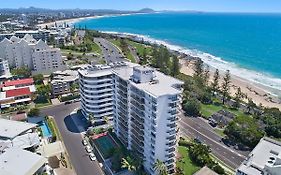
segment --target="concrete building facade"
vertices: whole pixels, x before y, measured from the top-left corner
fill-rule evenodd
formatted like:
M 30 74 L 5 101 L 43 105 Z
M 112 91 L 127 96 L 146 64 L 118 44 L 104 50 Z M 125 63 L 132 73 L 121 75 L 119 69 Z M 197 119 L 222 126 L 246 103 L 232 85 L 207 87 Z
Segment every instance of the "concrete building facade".
M 182 90 L 181 85 L 184 83 L 151 68 L 129 63 L 116 63 L 110 65 L 97 67 L 79 71 L 81 79 L 80 81 L 81 93 L 82 110 L 87 114 L 89 110 L 88 103 L 95 104 L 104 100 L 108 106 L 109 110 L 113 112 L 114 124 L 114 130 L 120 140 L 129 150 L 133 150 L 140 157 L 144 160 L 143 165 L 148 173 L 154 175 L 156 173 L 153 167 L 157 159 L 163 161 L 167 167 L 169 174 L 175 174 L 176 150 L 178 137 L 177 136 L 178 128 L 177 123 L 179 119 L 178 116 L 181 100 L 181 96 Z M 99 90 L 103 91 L 107 89 L 110 96 L 104 98 L 98 92 L 99 86 L 103 88 Z M 98 87 L 93 88 L 89 83 L 89 76 L 92 81 L 94 76 Z M 88 98 L 88 94 L 94 94 L 94 92 L 98 94 L 97 100 L 91 96 Z M 102 113 L 99 117 L 105 116 Z M 87 100 L 84 100 L 85 96 Z
M 30 35 L 26 35 L 21 39 L 17 37 L 13 36 L 9 39 L 5 39 L 0 42 L 0 57 L 8 61 L 10 67 L 15 67 L 17 68 L 25 66 L 34 71 L 40 73 L 47 73 L 63 69 L 65 67 L 62 61 L 62 56 L 60 50 L 61 49 L 49 47 L 45 42 L 41 40 L 37 41 Z

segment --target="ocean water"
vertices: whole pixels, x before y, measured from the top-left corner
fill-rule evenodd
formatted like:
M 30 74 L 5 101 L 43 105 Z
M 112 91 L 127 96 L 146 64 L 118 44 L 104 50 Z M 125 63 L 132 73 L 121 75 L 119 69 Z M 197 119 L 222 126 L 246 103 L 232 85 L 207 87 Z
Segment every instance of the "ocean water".
M 229 70 L 233 74 L 260 84 L 276 89 L 281 90 L 281 14 L 241 14 L 219 13 L 159 13 L 155 14 L 148 14 L 107 17 L 80 21 L 74 25 L 91 29 L 112 32 L 136 34 L 148 40 L 163 43 L 173 49 L 182 51 L 202 58 L 207 63 L 216 68 L 223 70 Z

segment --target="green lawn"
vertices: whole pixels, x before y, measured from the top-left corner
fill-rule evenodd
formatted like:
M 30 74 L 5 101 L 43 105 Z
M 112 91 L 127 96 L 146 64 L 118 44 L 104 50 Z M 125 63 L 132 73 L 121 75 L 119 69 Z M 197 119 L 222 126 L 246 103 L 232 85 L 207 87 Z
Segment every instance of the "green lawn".
M 128 45 L 129 44 L 134 47 L 136 48 L 137 52 L 138 53 L 142 56 L 143 56 L 144 50 L 145 48 L 146 50 L 146 54 L 149 55 L 152 53 L 152 48 L 143 44 L 138 43 L 133 41 L 128 41 Z
M 188 154 L 188 148 L 181 146 L 178 147 L 179 154 L 183 157 L 176 162 L 177 167 L 178 167 L 183 170 L 183 174 L 186 175 L 192 175 L 200 169 L 201 167 L 198 166 L 193 163 L 190 158 Z
M 223 133 L 225 131 L 222 129 L 215 128 L 214 131 L 219 135 L 222 137 L 223 137 L 227 136 Z
M 219 111 L 220 110 L 224 108 L 222 106 L 218 106 L 211 104 L 207 105 L 205 104 L 201 104 L 201 113 L 204 117 L 208 118 L 213 114 Z
M 124 53 L 123 53 L 126 57 L 127 59 L 134 63 L 136 63 L 136 61 L 134 57 L 128 48 L 128 51 Z M 114 44 L 117 48 L 119 48 L 120 51 L 121 49 L 120 45 L 120 40 L 116 40 L 113 39 L 109 40 L 109 41 Z
M 232 109 L 229 108 L 225 106 L 221 105 L 207 104 L 209 105 L 203 104 L 201 104 L 201 111 L 200 111 L 202 115 L 206 118 L 208 118 L 213 114 L 223 109 L 228 111 L 236 115 L 237 116 L 249 116 L 247 115 L 240 110 Z
M 100 47 L 94 42 L 90 45 L 92 46 L 92 51 L 93 51 L 99 54 L 102 54 L 102 51 Z

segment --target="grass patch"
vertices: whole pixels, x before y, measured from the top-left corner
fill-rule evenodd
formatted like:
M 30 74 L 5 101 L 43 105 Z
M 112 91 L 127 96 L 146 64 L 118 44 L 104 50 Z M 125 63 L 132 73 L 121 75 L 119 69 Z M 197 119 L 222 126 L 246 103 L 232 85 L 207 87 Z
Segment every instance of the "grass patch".
M 54 137 L 57 139 L 61 140 L 61 137 L 58 129 L 53 118 L 49 117 L 47 117 L 47 123 L 50 129 L 53 136 Z
M 128 44 L 134 47 L 135 48 L 136 48 L 137 53 L 141 56 L 143 56 L 144 52 L 145 48 L 146 50 L 146 54 L 149 55 L 151 54 L 153 50 L 152 51 L 152 47 L 144 45 L 144 44 L 139 43 L 132 41 L 131 42 L 129 39 Z
M 136 61 L 130 50 L 128 48 L 126 52 L 123 52 L 121 48 L 121 44 L 119 39 L 115 40 L 116 39 L 110 39 L 112 40 L 108 40 L 113 44 L 121 51 L 122 51 L 122 52 L 128 60 L 129 60 L 134 63 L 136 63 Z M 128 43 L 127 39 L 126 42 Z
M 176 162 L 176 166 L 181 169 L 184 175 L 192 175 L 200 169 L 201 167 L 196 165 L 196 164 L 193 163 L 189 156 L 188 152 L 188 148 L 183 146 L 179 146 L 178 149 L 179 154 L 181 155 L 181 159 L 180 159 Z
M 222 129 L 215 128 L 214 131 L 219 135 L 222 137 L 223 137 L 227 136 L 223 133 L 225 131 Z
M 249 116 L 243 112 L 243 111 L 235 109 L 232 109 L 222 105 L 217 105 L 211 104 L 205 105 L 207 104 L 201 104 L 201 109 L 200 111 L 202 115 L 206 118 L 208 118 L 213 114 L 223 109 L 228 111 L 236 115 L 237 116 Z
M 92 46 L 92 51 L 93 51 L 101 55 L 102 53 L 102 51 L 100 47 L 94 42 L 90 45 Z
M 217 112 L 222 109 L 224 108 L 221 106 L 219 106 L 211 104 L 205 105 L 207 104 L 201 104 L 201 111 L 200 111 L 202 115 L 206 118 L 208 118 L 213 114 Z

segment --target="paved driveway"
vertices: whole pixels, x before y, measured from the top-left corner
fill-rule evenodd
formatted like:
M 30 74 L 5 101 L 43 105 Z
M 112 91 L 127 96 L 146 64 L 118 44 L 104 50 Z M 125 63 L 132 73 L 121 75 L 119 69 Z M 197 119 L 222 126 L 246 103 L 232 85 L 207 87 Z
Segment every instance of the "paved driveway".
M 82 144 L 82 134 L 79 132 L 83 131 L 86 125 L 86 122 L 82 120 L 75 115 L 69 115 L 74 109 L 79 107 L 81 105 L 79 103 L 75 103 L 67 105 L 62 104 L 57 106 L 49 107 L 41 110 L 42 115 L 48 115 L 53 116 L 57 124 L 63 139 L 63 141 L 68 152 L 70 159 L 75 171 L 76 171 L 77 175 L 104 175 L 101 169 L 99 166 L 97 161 L 91 161 Z

